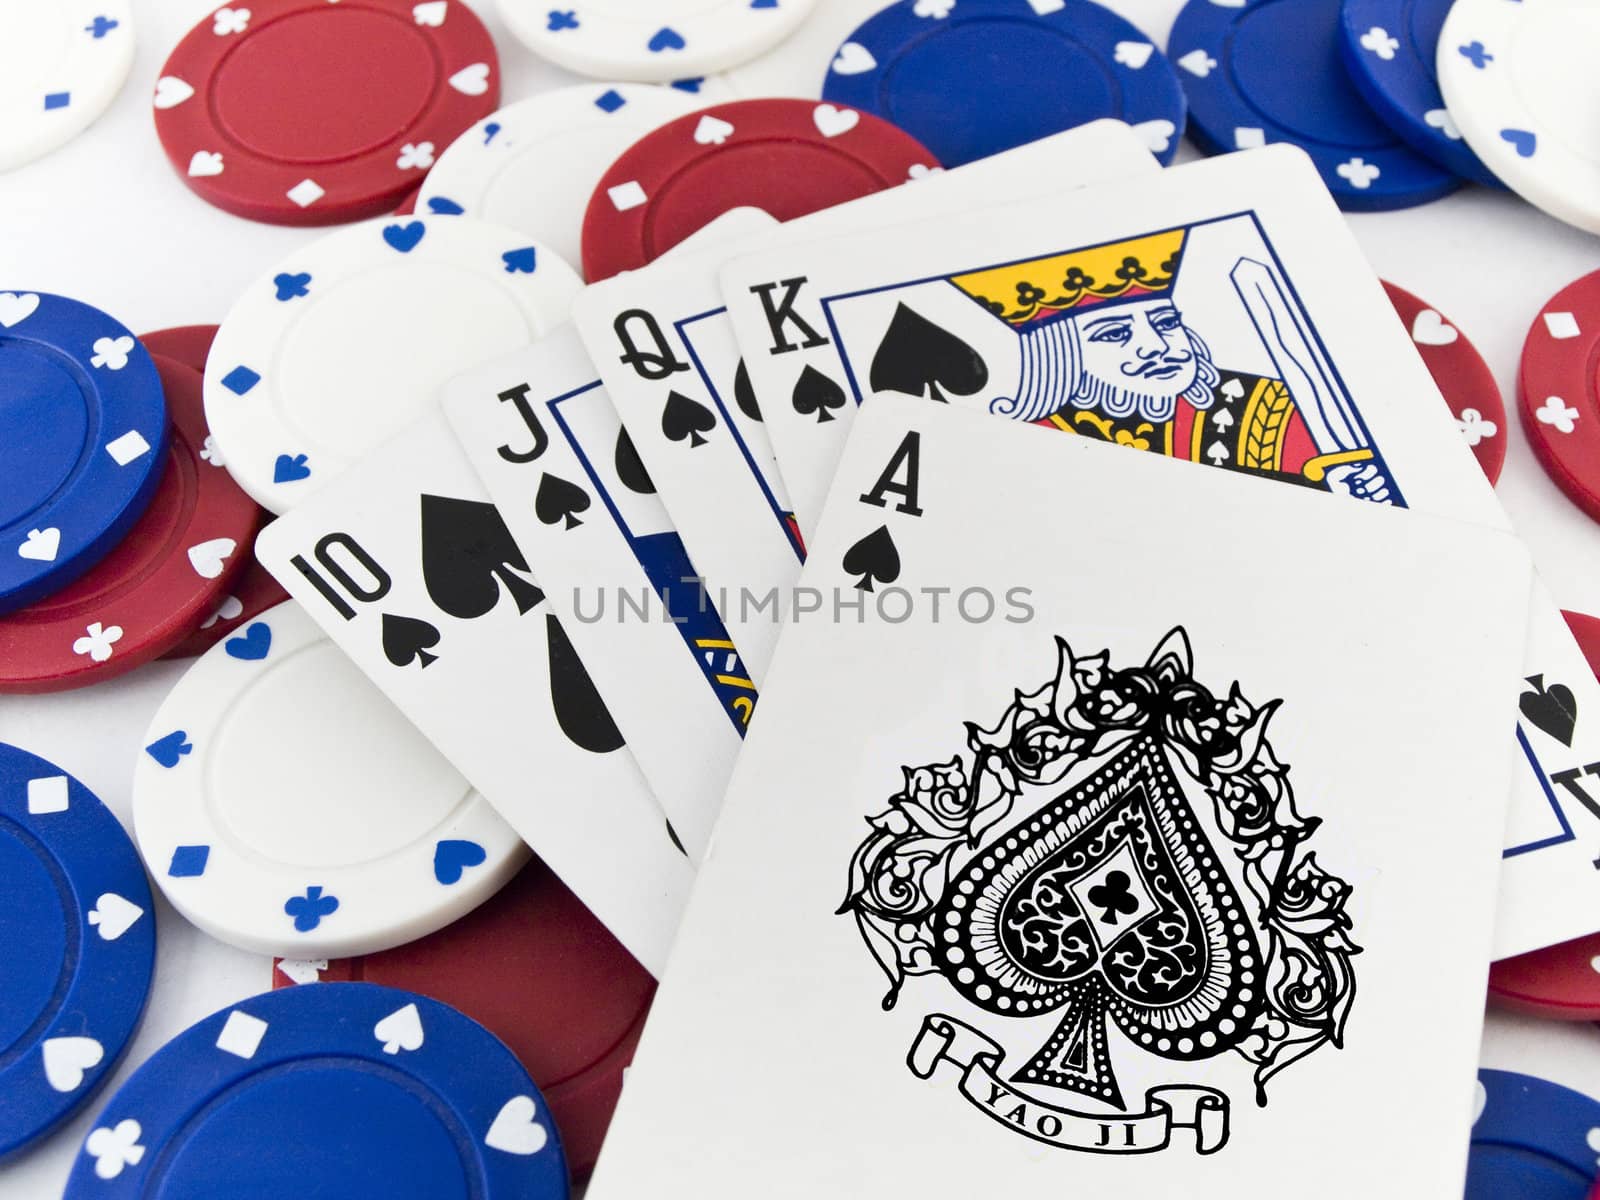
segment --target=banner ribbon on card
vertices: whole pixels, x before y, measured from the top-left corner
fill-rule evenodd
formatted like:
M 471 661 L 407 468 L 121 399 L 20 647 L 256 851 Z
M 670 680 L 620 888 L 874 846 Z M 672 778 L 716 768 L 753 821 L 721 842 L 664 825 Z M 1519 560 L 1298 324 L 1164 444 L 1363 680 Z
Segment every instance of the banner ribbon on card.
M 1205 1086 L 1171 1085 L 1147 1089 L 1144 1112 L 1106 1115 L 1079 1112 L 1055 1106 L 1020 1092 L 998 1077 L 1005 1049 L 984 1034 L 947 1014 L 928 1014 L 907 1055 L 907 1065 L 917 1077 L 930 1080 L 941 1062 L 948 1062 L 962 1071 L 958 1086 L 963 1097 L 991 1118 L 1038 1141 L 1066 1149 L 1109 1154 L 1134 1154 L 1160 1151 L 1170 1146 L 1173 1129 L 1193 1129 L 1197 1151 L 1204 1155 L 1223 1148 L 1229 1133 L 1229 1099 L 1224 1093 Z

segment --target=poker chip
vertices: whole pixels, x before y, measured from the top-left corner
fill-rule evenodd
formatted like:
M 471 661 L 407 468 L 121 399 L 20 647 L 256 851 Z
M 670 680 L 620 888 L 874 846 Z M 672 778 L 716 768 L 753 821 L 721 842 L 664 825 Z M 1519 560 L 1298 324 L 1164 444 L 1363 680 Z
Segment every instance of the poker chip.
M 586 84 L 547 92 L 504 108 L 465 132 L 443 154 L 423 185 L 418 206 L 424 213 L 482 218 L 540 240 L 572 263 L 581 257 L 581 228 L 585 207 L 599 180 L 614 160 L 637 140 L 668 121 L 700 108 L 702 101 L 680 90 L 641 84 Z
M 1384 290 L 1456 419 L 1457 426 L 1492 485 L 1498 481 L 1507 451 L 1506 414 L 1501 392 L 1485 360 L 1457 326 L 1415 295 L 1385 281 Z
M 1590 667 L 1600 679 L 1600 619 L 1588 615 L 1564 610 L 1563 614 Z
M 160 355 L 172 361 L 180 363 L 203 375 L 208 357 L 218 329 L 216 325 L 189 325 L 168 328 L 141 335 L 138 339 L 152 355 Z
M 518 836 L 293 602 L 274 608 L 201 656 L 180 680 L 151 722 L 132 781 L 135 837 L 153 878 L 175 907 L 198 927 L 226 942 L 259 953 L 304 959 L 370 953 L 422 936 L 460 917 L 493 895 L 524 861 L 527 851 Z
M 496 48 L 480 20 L 463 0 L 269 0 L 219 7 L 195 26 L 173 50 L 158 79 L 153 98 L 156 129 L 168 157 L 193 192 L 220 209 L 251 219 L 289 225 L 324 225 L 375 216 L 393 210 L 433 164 L 437 153 L 497 106 L 500 86 Z
M 0 292 L 0 614 L 14 611 L 67 585 L 115 547 L 150 502 L 166 461 L 167 417 L 160 377 L 148 353 L 118 321 L 84 303 L 47 293 Z
M 223 595 L 185 639 L 162 657 L 169 659 L 195 658 L 236 630 L 250 623 L 267 610 L 289 599 L 288 593 L 252 555 L 235 575 Z M 253 543 L 258 527 L 252 534 L 247 547 Z
M 1496 1006 L 1549 1019 L 1577 1021 L 1600 1021 L 1600 933 L 1576 939 L 1534 952 L 1502 960 L 1491 965 L 1488 994 Z
M 850 108 L 798 99 L 760 99 L 716 105 L 667 123 L 634 144 L 614 162 L 596 186 L 584 217 L 582 239 L 585 274 L 591 282 L 647 264 L 725 212 L 738 207 L 758 207 L 782 222 L 920 177 L 938 168 L 935 158 L 914 138 L 875 116 Z
M 1586 0 L 1459 0 L 1451 6 L 1438 40 L 1436 67 L 1445 104 L 1469 146 L 1504 184 L 1547 213 L 1589 232 L 1600 232 L 1600 148 L 1592 137 L 1589 114 L 1600 105 L 1600 82 L 1592 68 L 1600 43 L 1600 10 Z
M 279 1200 L 288 1196 L 427 1197 L 433 1200 L 565 1200 L 569 1193 L 562 1145 L 536 1086 L 504 1045 L 477 1023 L 433 999 L 373 984 L 347 983 L 263 993 L 209 1016 L 167 1043 L 123 1084 L 99 1115 L 72 1167 L 63 1200 L 132 1200 L 159 1195 L 164 1200 Z
M 84 786 L 52 764 L 21 749 L 0 742 L 0 878 L 4 879 L 4 903 L 0 905 L 0 942 L 6 961 L 0 978 L 0 1160 L 41 1138 L 94 1096 L 131 1041 L 149 994 L 154 966 L 155 922 L 151 895 L 138 856 L 117 818 Z
M 362 981 L 409 989 L 452 1005 L 502 1039 L 524 1065 L 545 1095 L 574 1177 L 585 1177 L 594 1165 L 654 993 L 654 980 L 543 863 L 535 858 L 491 900 L 445 930 L 377 955 L 328 962 L 280 961 L 272 972 L 274 987 L 315 981 Z
M 232 576 L 226 590 L 189 636 L 162 656 L 169 659 L 196 657 L 222 638 L 268 609 L 289 599 L 288 594 L 248 550 L 255 540 L 252 531 L 241 566 Z M 200 387 L 208 355 L 218 327 L 213 325 L 193 325 L 166 329 L 143 335 L 139 339 L 153 355 L 183 364 L 195 374 L 195 387 Z M 271 516 L 252 502 L 256 509 L 258 526 Z M 213 446 L 213 461 L 220 462 L 220 455 Z
M 60 590 L 26 608 L 0 618 L 0 692 L 30 693 L 59 691 L 113 678 L 164 654 L 188 636 L 199 621 L 216 606 L 249 556 L 258 523 L 259 506 L 241 491 L 208 448 L 200 375 L 186 365 L 152 356 L 163 384 L 171 424 L 166 465 L 153 500 L 123 539 L 89 571 Z
M 1522 424 L 1533 450 L 1550 478 L 1588 515 L 1600 521 L 1600 399 L 1596 392 L 1596 355 L 1600 345 L 1600 272 L 1593 272 L 1569 284 L 1544 305 L 1527 334 L 1520 361 L 1519 387 Z
M 1452 0 L 1342 0 L 1340 48 L 1351 83 L 1377 115 L 1414 150 L 1440 166 L 1464 178 L 1496 189 L 1504 186 L 1464 141 L 1440 94 L 1435 58 L 1440 31 Z
M 570 0 L 569 7 L 555 7 L 544 0 L 499 0 L 500 14 L 515 36 L 541 57 L 571 71 L 594 78 L 647 82 L 664 82 L 711 74 L 747 62 L 780 43 L 804 21 L 815 0 L 654 0 L 643 6 L 632 0 Z
M 109 107 L 124 83 L 133 62 L 135 41 L 130 0 L 51 0 L 47 3 L 13 3 L 0 7 L 0 79 L 6 82 L 0 96 L 0 172 L 41 157 L 71 140 Z
M 826 70 L 837 48 L 862 21 L 883 6 L 884 0 L 815 0 L 812 10 L 800 27 L 782 42 L 757 58 L 721 73 L 716 78 L 735 98 L 792 97 L 814 100 L 820 99 Z
M 1377 211 L 1407 207 L 1440 198 L 1459 187 L 1461 178 L 1414 152 L 1371 111 L 1351 83 L 1339 51 L 1340 0 L 1187 0 L 1177 17 L 1167 44 L 1189 101 L 1189 135 L 1208 154 L 1226 153 L 1281 141 L 1298 146 L 1311 157 L 1339 206 L 1350 211 Z
M 1600 934 L 1594 934 L 1490 964 L 1488 995 L 1497 1006 L 1555 1020 L 1600 1021 Z M 1591 668 L 1600 678 L 1600 619 L 1567 610 L 1564 617 Z
M 923 0 L 900 0 L 867 19 L 838 47 L 824 80 L 823 98 L 877 115 L 918 138 L 945 166 L 958 166 L 1103 117 L 1130 123 L 1164 165 L 1172 159 L 1185 123 L 1185 99 L 1172 65 L 1151 40 L 1129 22 L 1093 0 L 1040 4 L 1032 0 L 970 0 L 930 8 Z
M 1478 1094 L 1470 1145 L 1465 1200 L 1583 1200 L 1595 1178 L 1597 1152 L 1591 1140 L 1600 1140 L 1600 1103 L 1581 1093 L 1535 1077 L 1507 1071 L 1479 1069 Z
M 426 413 L 446 380 L 471 367 L 527 345 L 567 319 L 571 300 L 583 283 L 561 257 L 525 235 L 468 218 L 414 216 L 368 222 L 328 235 L 301 249 L 247 289 L 223 321 L 206 364 L 205 416 L 233 477 L 265 508 L 281 515 L 366 452 Z

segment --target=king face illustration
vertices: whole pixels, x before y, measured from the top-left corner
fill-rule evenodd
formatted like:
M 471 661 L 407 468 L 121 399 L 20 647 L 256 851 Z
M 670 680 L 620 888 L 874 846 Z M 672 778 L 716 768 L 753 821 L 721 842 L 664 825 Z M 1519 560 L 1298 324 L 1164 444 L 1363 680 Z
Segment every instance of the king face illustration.
M 1209 345 L 1178 305 L 1178 292 L 1188 230 L 1178 228 L 955 276 L 949 282 L 1017 333 L 1022 363 L 1014 389 L 989 403 L 992 412 L 1148 451 L 1386 503 L 1398 501 L 1391 480 L 1295 302 L 1268 264 L 1244 256 L 1232 263 L 1228 280 L 1276 370 L 1269 374 L 1236 370 L 1215 360 Z
M 936 976 L 986 1021 L 929 1013 L 907 1060 L 915 1073 L 929 1079 L 944 1061 L 960 1068 L 962 1094 L 988 1116 L 1053 1146 L 1105 1153 L 1149 1152 L 1166 1148 L 1175 1128 L 1191 1128 L 1201 1153 L 1220 1149 L 1227 1141 L 1230 1096 L 1182 1071 L 1227 1054 L 1252 1063 L 1258 1104 L 1272 1075 L 1326 1044 L 1340 1045 L 1355 991 L 1347 884 L 1322 870 L 1306 846 L 1321 821 L 1298 814 L 1286 767 L 1274 757 L 1265 732 L 1280 703 L 1251 704 L 1236 685 L 1219 698 L 1193 678 L 1191 648 L 1181 627 L 1168 634 L 1143 666 L 1114 670 L 1105 654 L 1079 657 L 1059 639 L 1057 676 L 1037 691 L 1018 694 L 995 726 L 967 728 L 967 754 L 945 763 L 904 769 L 904 785 L 854 853 L 844 905 L 891 983 L 884 1007 L 897 1005 L 909 977 Z M 1113 1046 L 1175 1065 L 1173 1082 L 1147 1090 L 1141 1107 L 1130 1108 L 1118 1079 Z M 1065 1105 L 1051 1095 L 1095 1103 L 1091 1111 Z

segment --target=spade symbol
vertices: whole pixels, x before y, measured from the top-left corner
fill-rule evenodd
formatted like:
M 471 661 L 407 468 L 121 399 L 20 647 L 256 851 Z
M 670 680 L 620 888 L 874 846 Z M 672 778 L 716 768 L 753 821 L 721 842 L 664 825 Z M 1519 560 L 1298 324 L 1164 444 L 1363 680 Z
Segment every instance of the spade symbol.
M 967 955 L 940 971 L 961 996 L 990 1012 L 1015 1015 L 1022 1000 L 1030 1017 L 1059 1010 L 1059 1025 L 1016 1077 L 1120 1105 L 1121 1093 L 1108 1049 L 1108 1026 L 1114 1025 L 1151 1053 L 1175 1061 L 1193 1061 L 1223 1054 L 1251 1035 L 1255 1017 L 1264 1006 L 1262 932 L 1228 916 L 1243 908 L 1238 891 L 1193 811 L 1160 739 L 1145 734 L 1040 810 L 1035 827 L 1053 830 L 1030 845 L 1028 855 L 977 854 L 952 877 L 934 920 Z M 1107 854 L 1127 865 L 1103 871 Z M 1226 954 L 1206 949 L 1226 944 Z
M 386 657 L 394 666 L 403 668 L 416 661 L 422 670 L 438 659 L 436 654 L 427 653 L 430 648 L 437 646 L 441 638 L 439 629 L 427 621 L 388 613 L 383 613 L 381 631 L 382 645 Z
M 664 434 L 671 441 L 680 442 L 687 438 L 691 448 L 706 444 L 705 434 L 716 427 L 716 419 L 710 409 L 697 401 L 673 389 L 669 394 L 662 413 L 661 427 Z
M 552 707 L 558 723 L 565 734 L 575 745 L 591 753 L 602 754 L 622 748 L 624 741 L 587 671 L 558 621 L 553 616 L 547 616 L 547 639 Z
M 833 411 L 843 407 L 846 399 L 843 389 L 829 377 L 808 364 L 800 374 L 793 388 L 791 402 L 794 409 L 801 417 L 815 414 L 818 424 L 834 420 Z M 873 386 L 877 386 L 875 373 Z
M 975 393 L 988 382 L 988 371 L 983 359 L 967 343 L 913 311 L 902 302 L 898 304 L 888 329 L 872 360 L 869 377 L 873 391 L 893 391 L 920 397 L 926 393 L 935 401 L 945 402 L 941 389 L 953 395 L 967 396 Z
M 574 529 L 582 523 L 577 514 L 587 511 L 592 503 L 590 497 L 584 489 L 554 474 L 546 473 L 542 478 L 535 497 L 535 512 L 541 522 L 547 525 L 555 525 L 564 521 L 566 529 Z
M 855 585 L 859 590 L 874 591 L 874 582 L 891 584 L 899 577 L 901 569 L 900 556 L 887 526 L 881 526 L 856 542 L 847 552 L 841 563 L 846 574 L 858 577 Z
M 503 588 L 512 598 L 523 615 L 544 599 L 543 591 L 516 572 L 529 572 L 529 567 L 495 507 L 488 503 L 423 494 L 420 498 L 423 581 L 430 598 L 444 613 L 462 620 L 478 619 L 495 609 Z
M 1520 699 L 1520 711 L 1532 724 L 1562 744 L 1570 747 L 1577 720 L 1576 701 L 1572 691 L 1565 685 L 1557 683 L 1546 686 L 1542 675 L 1534 675 L 1526 680 L 1533 690 L 1524 692 Z
M 624 485 L 637 494 L 654 495 L 656 490 L 626 429 L 619 430 L 614 459 L 618 475 Z
M 744 359 L 741 357 L 738 362 L 735 375 L 734 390 L 736 405 L 741 412 L 752 421 L 760 422 L 763 420 Z

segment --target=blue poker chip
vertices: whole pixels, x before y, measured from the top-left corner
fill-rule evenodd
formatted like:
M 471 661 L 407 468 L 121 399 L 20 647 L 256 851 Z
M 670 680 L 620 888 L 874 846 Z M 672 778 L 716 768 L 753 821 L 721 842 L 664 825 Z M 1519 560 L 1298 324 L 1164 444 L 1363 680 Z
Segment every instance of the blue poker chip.
M 1440 166 L 1468 180 L 1499 189 L 1504 186 L 1467 144 L 1442 99 L 1435 62 L 1440 30 L 1454 0 L 1343 0 L 1341 15 L 1341 49 L 1350 80 L 1373 111 L 1413 149 Z
M 1103 117 L 1130 123 L 1163 165 L 1171 160 L 1184 127 L 1185 97 L 1171 64 L 1150 39 L 1122 17 L 1089 0 L 901 0 L 863 22 L 837 50 L 824 81 L 823 99 L 860 108 L 895 124 L 919 140 L 946 166 L 955 167 Z
M 1600 1154 L 1600 1101 L 1544 1080 L 1512 1072 L 1484 1069 L 1478 1072 L 1481 1108 L 1472 1130 L 1465 1200 L 1585 1200 L 1594 1181 Z
M 322 983 L 261 994 L 208 1017 L 177 1036 L 135 1072 L 104 1107 L 77 1157 L 63 1200 L 127 1200 L 159 1196 L 163 1200 L 282 1200 L 286 1197 L 383 1197 L 387 1200 L 566 1200 L 570 1190 L 564 1152 L 542 1096 L 510 1050 L 484 1028 L 449 1006 L 406 991 L 365 983 Z
M 1460 186 L 1461 178 L 1417 154 L 1375 116 L 1352 86 L 1339 52 L 1340 0 L 1188 0 L 1176 20 L 1167 44 L 1189 100 L 1189 135 L 1207 153 L 1225 153 L 1279 141 L 1297 145 L 1312 158 L 1334 198 L 1347 211 L 1380 211 L 1416 205 L 1442 197 Z
M 160 378 L 148 353 L 126 328 L 99 310 L 70 299 L 45 293 L 0 291 L 0 615 L 22 608 L 75 580 L 109 552 L 150 503 L 166 461 L 167 417 Z
M 18 748 L 0 742 L 0 944 L 5 958 L 0 973 L 0 1160 L 29 1145 L 56 1127 L 97 1092 L 130 1042 L 145 1007 L 154 967 L 155 927 L 151 895 L 137 852 L 115 816 L 84 786 L 52 764 Z

